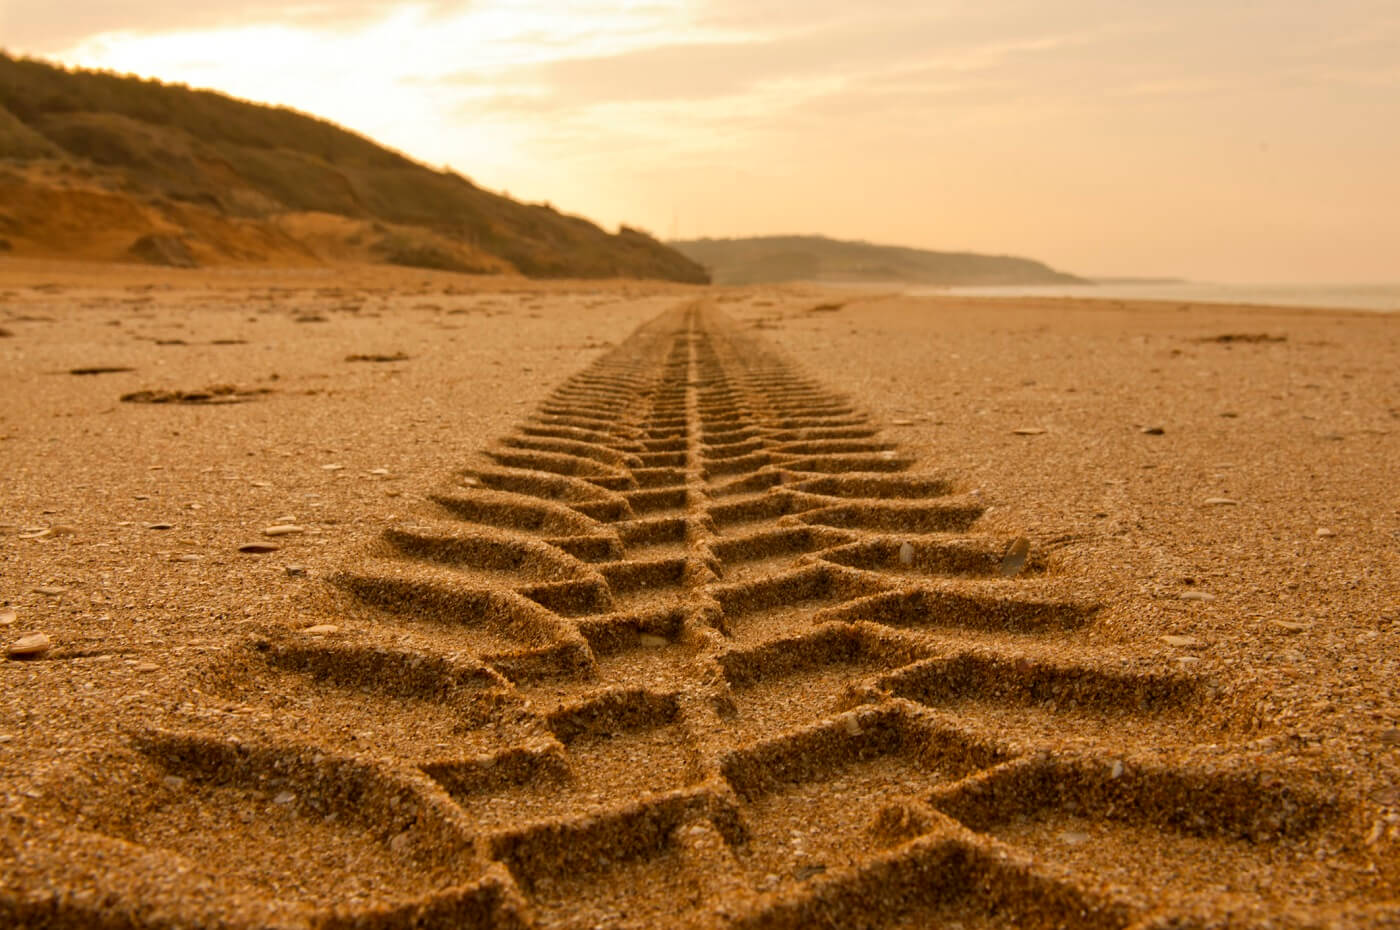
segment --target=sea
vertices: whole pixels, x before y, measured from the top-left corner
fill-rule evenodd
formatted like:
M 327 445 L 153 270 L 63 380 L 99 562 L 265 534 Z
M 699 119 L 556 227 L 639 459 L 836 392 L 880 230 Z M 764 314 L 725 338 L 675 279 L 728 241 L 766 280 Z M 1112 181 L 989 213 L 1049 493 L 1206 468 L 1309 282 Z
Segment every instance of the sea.
M 1133 282 L 1105 281 L 1092 284 L 956 287 L 903 286 L 902 291 L 913 296 L 1058 297 L 1139 300 L 1177 301 L 1183 303 L 1220 303 L 1341 309 L 1381 312 L 1400 312 L 1400 284 L 1225 284 L 1187 281 Z

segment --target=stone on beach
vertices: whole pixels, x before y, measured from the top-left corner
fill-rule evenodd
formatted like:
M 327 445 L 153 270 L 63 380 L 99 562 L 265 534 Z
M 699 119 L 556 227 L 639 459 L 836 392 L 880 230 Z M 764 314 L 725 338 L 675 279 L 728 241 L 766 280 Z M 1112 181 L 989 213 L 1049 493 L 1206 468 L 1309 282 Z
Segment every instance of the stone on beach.
M 1028 539 L 1024 537 L 1018 537 L 1009 544 L 1000 565 L 1000 574 L 1004 577 L 1013 577 L 1020 573 L 1024 568 L 1028 559 L 1031 547 Z
M 36 658 L 48 652 L 52 647 L 52 640 L 45 633 L 39 632 L 26 635 L 6 646 L 6 655 L 11 658 Z

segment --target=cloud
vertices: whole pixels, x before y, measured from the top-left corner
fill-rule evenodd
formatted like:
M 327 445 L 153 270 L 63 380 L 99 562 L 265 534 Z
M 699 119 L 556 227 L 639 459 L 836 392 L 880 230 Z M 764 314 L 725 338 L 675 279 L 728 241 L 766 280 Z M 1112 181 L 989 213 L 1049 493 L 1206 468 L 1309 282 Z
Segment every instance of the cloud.
M 923 72 L 937 85 L 947 84 L 935 72 L 974 72 L 1002 66 L 1011 58 L 1082 43 L 1088 37 L 1047 33 L 1025 24 L 998 29 L 981 22 L 970 28 L 927 13 L 861 22 L 794 27 L 722 41 L 670 41 L 604 55 L 559 57 L 492 74 L 475 68 L 453 78 L 464 86 L 482 87 L 494 82 L 502 90 L 492 110 L 516 109 L 535 116 L 613 104 L 671 102 L 677 105 L 763 94 L 776 84 L 837 88 L 893 72 L 909 76 L 909 83 Z
M 238 2 L 191 2 L 184 0 L 129 0 L 120 3 L 109 0 L 66 0 L 58 4 L 50 0 L 5 0 L 0 5 L 0 37 L 10 50 L 52 54 L 100 34 L 116 32 L 147 34 L 264 25 L 326 29 L 352 28 L 410 7 L 439 16 L 467 6 L 470 0 L 419 0 L 409 3 L 374 0 L 305 0 L 283 3 L 272 0 L 242 0 Z
M 873 19 L 895 22 L 907 16 L 927 16 L 941 8 L 938 4 L 931 4 L 925 0 L 876 0 L 874 5 L 853 4 L 847 0 L 805 0 L 799 3 L 788 0 L 703 0 L 697 7 L 694 17 L 698 25 L 730 29 L 773 30 L 857 22 L 869 22 Z

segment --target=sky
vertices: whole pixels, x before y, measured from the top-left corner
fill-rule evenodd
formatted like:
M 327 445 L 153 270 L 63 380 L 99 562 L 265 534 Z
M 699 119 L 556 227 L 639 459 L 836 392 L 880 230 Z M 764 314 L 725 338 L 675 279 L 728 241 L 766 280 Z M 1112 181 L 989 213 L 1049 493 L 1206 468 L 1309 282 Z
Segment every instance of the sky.
M 1392 0 L 946 0 L 423 0 L 399 3 L 370 0 L 0 0 L 0 49 L 203 87 L 321 115 L 433 166 L 449 166 L 484 187 L 581 215 L 610 228 L 626 222 L 664 238 L 807 233 L 927 248 L 1024 255 L 1072 272 L 1098 276 L 1175 276 L 1225 282 L 1400 282 L 1400 4 Z

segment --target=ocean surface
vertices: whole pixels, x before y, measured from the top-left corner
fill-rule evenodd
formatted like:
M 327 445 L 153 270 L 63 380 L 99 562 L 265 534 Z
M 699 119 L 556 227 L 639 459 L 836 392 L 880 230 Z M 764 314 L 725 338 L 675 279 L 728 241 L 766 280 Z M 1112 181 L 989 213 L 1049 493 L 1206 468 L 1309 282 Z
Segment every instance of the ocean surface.
M 921 286 L 903 286 L 904 293 L 917 296 L 1060 297 L 1224 303 L 1345 309 L 1400 313 L 1400 284 L 1311 285 L 1223 284 L 1200 282 L 1109 282 L 1097 284 L 1069 285 L 940 288 Z

